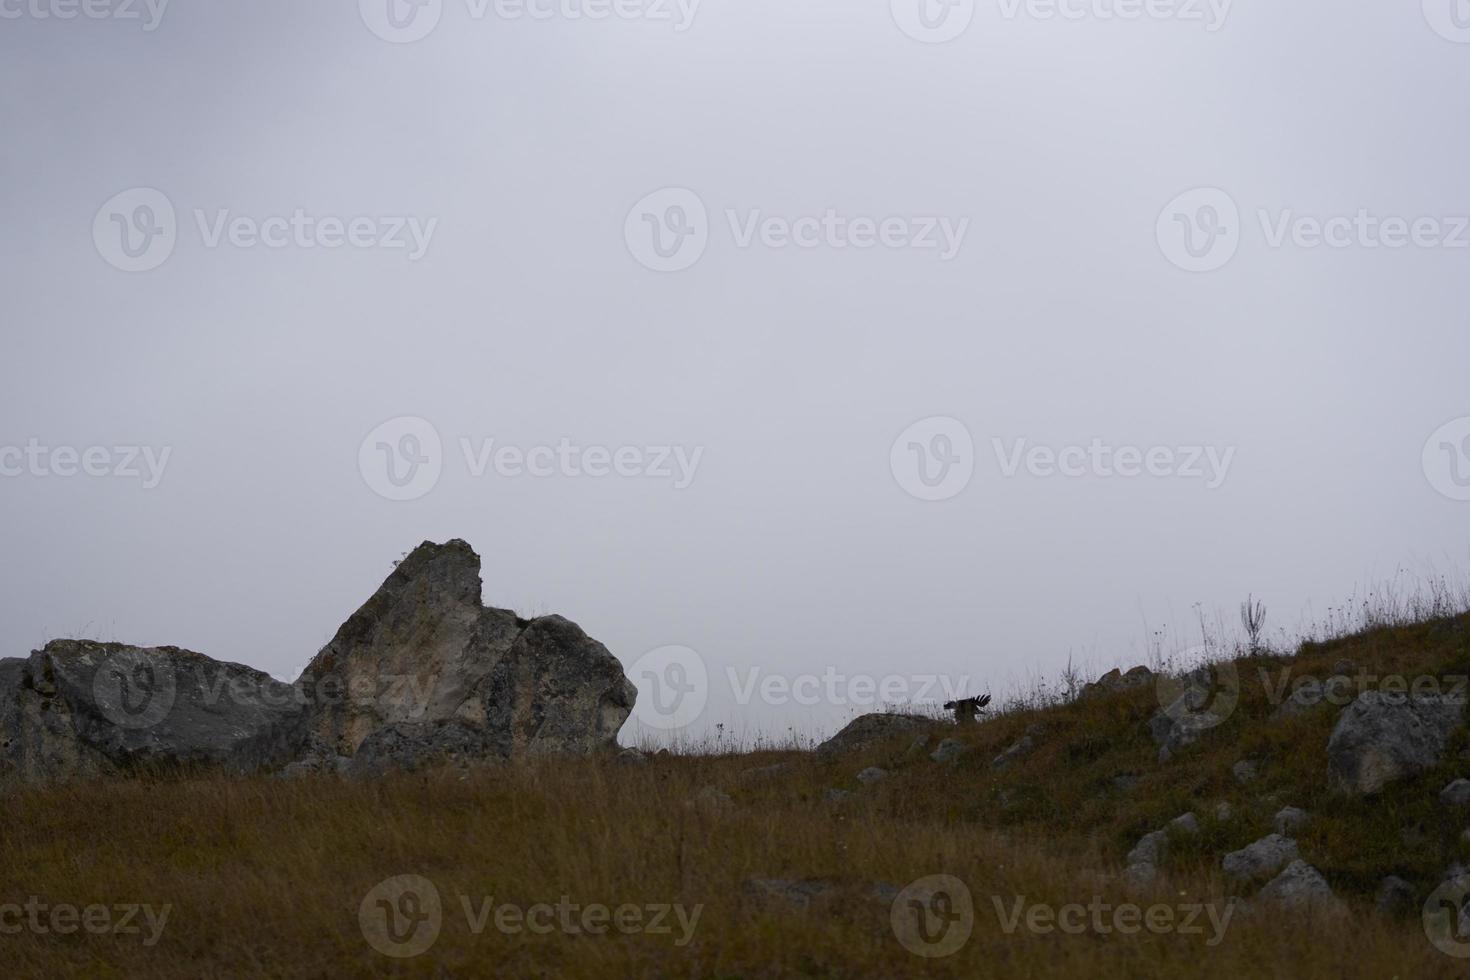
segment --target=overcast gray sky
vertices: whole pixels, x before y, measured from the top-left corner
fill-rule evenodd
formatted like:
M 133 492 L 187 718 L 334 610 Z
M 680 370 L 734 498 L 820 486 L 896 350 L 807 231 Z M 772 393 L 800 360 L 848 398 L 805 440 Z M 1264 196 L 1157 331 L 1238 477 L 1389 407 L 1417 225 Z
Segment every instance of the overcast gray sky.
M 1470 519 L 1470 195 L 1466 181 L 1470 5 L 1178 0 L 864 0 L 534 0 L 256 2 L 0 0 L 0 359 L 1 655 L 22 656 L 54 636 L 180 645 L 291 677 L 420 540 L 465 537 L 484 556 L 487 603 L 572 617 L 638 674 L 690 685 L 688 649 L 707 672 L 706 709 L 678 722 L 819 735 L 862 708 L 862 678 L 901 677 L 914 698 L 930 674 L 983 691 L 1081 659 L 1098 669 L 1141 662 L 1150 629 L 1186 643 L 1196 604 L 1213 616 L 1254 591 L 1287 628 L 1398 569 L 1464 568 Z M 731 688 L 828 674 L 814 703 Z

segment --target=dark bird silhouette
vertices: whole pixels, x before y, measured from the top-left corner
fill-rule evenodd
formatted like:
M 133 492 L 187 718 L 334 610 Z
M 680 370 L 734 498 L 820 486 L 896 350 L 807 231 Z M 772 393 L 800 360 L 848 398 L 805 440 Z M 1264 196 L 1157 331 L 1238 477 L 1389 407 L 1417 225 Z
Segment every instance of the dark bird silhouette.
M 991 702 L 991 696 L 987 694 L 979 697 L 946 702 L 943 709 L 954 711 L 956 724 L 961 725 L 971 724 L 975 721 L 976 715 L 985 709 Z

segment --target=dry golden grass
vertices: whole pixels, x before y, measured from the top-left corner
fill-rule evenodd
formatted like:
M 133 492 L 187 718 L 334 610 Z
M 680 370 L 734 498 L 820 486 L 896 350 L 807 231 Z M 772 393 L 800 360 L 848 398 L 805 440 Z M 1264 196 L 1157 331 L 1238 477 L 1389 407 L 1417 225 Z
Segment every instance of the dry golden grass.
M 801 761 L 775 783 L 743 788 L 742 771 L 769 759 L 661 759 L 641 768 L 593 760 L 495 772 L 399 778 L 369 785 L 332 781 L 170 781 L 81 786 L 25 795 L 0 803 L 0 843 L 6 865 L 0 901 L 172 905 L 161 939 L 149 949 L 136 937 L 19 934 L 0 938 L 9 976 L 290 977 L 365 976 L 622 977 L 906 977 L 1231 977 L 1451 976 L 1459 965 L 1431 948 L 1417 922 L 1391 923 L 1359 910 L 1352 923 L 1319 923 L 1309 929 L 1264 918 L 1234 918 L 1216 947 L 1204 935 L 1034 935 L 1003 932 L 991 898 L 1052 902 L 1196 902 L 1225 894 L 1217 881 L 1185 875 L 1153 899 L 1132 896 L 1088 869 L 1115 870 L 1116 854 L 1091 852 L 1081 838 L 1051 848 L 1045 840 L 1012 840 L 956 813 L 961 792 L 936 779 L 901 790 L 896 784 L 836 809 L 819 801 L 835 772 Z M 506 935 L 493 928 L 472 934 L 457 895 L 506 903 L 672 903 L 703 906 L 691 943 L 680 949 L 671 935 Z M 960 877 L 975 897 L 975 929 L 965 948 L 945 959 L 922 959 L 899 945 L 885 906 L 861 893 L 872 882 L 906 883 L 938 872 Z M 428 953 L 408 961 L 389 958 L 370 948 L 359 926 L 358 907 L 376 883 L 402 873 L 433 880 L 445 901 L 444 930 Z M 743 893 L 742 881 L 767 877 L 831 879 L 854 888 L 805 912 Z M 685 805 L 708 783 L 730 786 L 736 805 L 718 811 Z M 904 816 L 925 803 L 927 817 Z
M 1372 892 L 1384 874 L 1399 873 L 1424 888 L 1450 861 L 1466 857 L 1459 826 L 1435 801 L 1439 786 L 1470 769 L 1459 744 L 1442 767 L 1373 801 L 1341 801 L 1327 788 L 1325 746 L 1332 710 L 1277 724 L 1257 672 L 1286 660 L 1241 661 L 1242 699 L 1231 720 L 1169 764 L 1160 765 L 1144 724 L 1158 703 L 1150 689 L 1005 717 L 962 730 L 949 728 L 974 750 L 950 766 L 907 752 L 907 737 L 834 761 L 792 751 L 714 757 L 660 756 L 639 767 L 608 759 L 555 760 L 500 769 L 404 776 L 376 782 L 153 778 L 36 790 L 0 798 L 0 903 L 168 904 L 170 915 L 156 946 L 136 936 L 0 934 L 1 973 L 17 977 L 910 977 L 1380 977 L 1459 977 L 1468 967 L 1432 947 L 1417 915 L 1396 921 L 1372 910 Z M 1301 848 L 1351 906 L 1349 918 L 1308 920 L 1262 913 L 1232 916 L 1218 944 L 1206 919 L 1200 934 L 1006 932 L 995 902 L 1167 904 L 1222 903 L 1233 891 L 1218 876 L 1220 854 L 1264 835 L 1277 804 L 1302 805 L 1315 815 Z M 1374 630 L 1349 640 L 1306 647 L 1290 666 L 1297 673 L 1323 673 L 1341 656 L 1380 673 L 1470 674 L 1470 632 L 1464 619 Z M 460 900 L 501 904 L 677 904 L 700 915 L 685 946 L 676 924 L 670 933 L 538 934 L 471 928 Z M 974 932 L 958 953 L 936 960 L 904 948 L 889 922 L 890 904 L 869 894 L 877 882 L 898 887 L 936 873 L 960 878 L 974 897 Z M 401 874 L 429 878 L 444 900 L 443 930 L 427 953 L 411 959 L 388 958 L 368 944 L 358 909 L 378 883 Z M 1158 892 L 1133 895 L 1117 880 L 1123 856 L 1138 836 L 1189 809 L 1203 818 L 1200 839 L 1176 842 Z M 771 878 L 832 881 L 835 890 L 806 910 L 749 891 L 746 881 Z M 1022 764 L 998 773 L 988 760 L 1037 720 L 1048 726 L 1041 748 Z M 1229 773 L 1242 756 L 1262 762 L 1261 779 L 1243 787 Z M 893 769 L 887 781 L 859 788 L 852 775 L 871 763 Z M 711 785 L 731 795 L 729 806 L 691 806 L 690 800 Z M 1230 800 L 1238 815 L 1224 824 L 1212 817 L 1216 801 Z M 823 800 L 833 786 L 856 792 L 840 805 Z M 751 770 L 786 763 L 773 775 Z

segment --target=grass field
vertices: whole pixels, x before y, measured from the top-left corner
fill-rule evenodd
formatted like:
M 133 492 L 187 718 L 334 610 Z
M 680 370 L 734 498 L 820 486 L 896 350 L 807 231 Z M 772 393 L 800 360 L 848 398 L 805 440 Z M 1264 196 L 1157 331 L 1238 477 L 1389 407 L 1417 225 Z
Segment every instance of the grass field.
M 382 781 L 156 778 L 33 790 L 0 798 L 0 968 L 7 976 L 290 977 L 366 976 L 489 977 L 1413 977 L 1464 976 L 1470 965 L 1433 947 L 1417 911 L 1398 917 L 1375 912 L 1372 895 L 1384 875 L 1400 874 L 1427 895 L 1451 862 L 1470 859 L 1460 835 L 1470 821 L 1438 804 L 1439 788 L 1470 770 L 1463 733 L 1442 767 L 1366 801 L 1340 798 L 1328 790 L 1325 745 L 1336 711 L 1328 705 L 1288 722 L 1270 721 L 1279 672 L 1322 675 L 1344 657 L 1375 678 L 1470 675 L 1470 623 L 1448 617 L 1306 646 L 1294 658 L 1263 656 L 1239 660 L 1240 703 L 1227 722 L 1163 765 L 1145 727 L 1159 703 L 1152 687 L 1003 717 L 965 729 L 937 729 L 930 744 L 957 734 L 972 750 L 952 764 L 934 764 L 904 736 L 836 760 L 793 751 L 716 756 L 662 754 L 637 765 L 611 758 L 544 761 L 536 765 L 400 776 Z M 1346 916 L 1303 919 L 1229 907 L 1231 896 L 1250 894 L 1220 877 L 1220 854 L 1268 834 L 1271 813 L 1289 803 L 1313 813 L 1299 847 L 1350 907 Z M 974 907 L 933 921 L 969 932 L 946 957 L 903 931 L 915 882 L 937 874 L 962 881 Z M 1178 842 L 1155 889 L 1131 892 L 1119 876 L 1124 855 L 1140 836 L 1188 810 L 1201 817 L 1200 836 Z M 989 760 L 1038 722 L 1046 732 L 1033 756 L 1002 772 Z M 1260 778 L 1242 785 L 1230 770 L 1243 757 L 1259 762 Z M 890 769 L 888 779 L 863 787 L 853 776 L 869 764 Z M 114 929 L 133 904 L 135 933 Z M 1214 818 L 1219 801 L 1233 805 L 1230 820 Z M 831 788 L 853 793 L 832 803 Z

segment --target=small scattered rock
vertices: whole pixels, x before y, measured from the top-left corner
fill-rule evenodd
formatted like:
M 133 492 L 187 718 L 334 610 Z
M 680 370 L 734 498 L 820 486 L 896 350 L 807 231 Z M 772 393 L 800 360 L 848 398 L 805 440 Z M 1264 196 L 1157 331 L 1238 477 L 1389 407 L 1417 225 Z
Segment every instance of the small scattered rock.
M 1307 812 L 1299 808 L 1288 806 L 1277 812 L 1273 819 L 1273 829 L 1275 833 L 1284 837 L 1293 837 L 1300 831 L 1305 828 L 1310 821 L 1310 817 Z
M 1462 778 L 1449 783 L 1440 793 L 1440 799 L 1442 803 L 1452 806 L 1462 806 L 1470 804 L 1470 780 Z
M 1126 857 L 1125 879 L 1134 886 L 1143 887 L 1152 884 L 1157 876 L 1158 868 L 1165 860 L 1168 849 L 1168 834 L 1163 831 L 1155 831 L 1143 836 Z
M 1239 850 L 1225 855 L 1222 862 L 1222 868 L 1227 875 L 1236 879 L 1247 880 L 1274 875 L 1286 865 L 1299 858 L 1297 843 L 1293 840 L 1274 833 Z
M 824 797 L 824 801 L 830 804 L 840 804 L 850 799 L 855 795 L 850 791 L 838 788 L 825 790 Z
M 887 770 L 877 767 L 869 767 L 858 773 L 856 777 L 858 781 L 867 784 L 872 784 L 886 779 L 889 775 Z
M 1303 715 L 1324 702 L 1324 684 L 1316 678 L 1303 678 L 1294 688 L 1292 692 L 1276 709 L 1271 716 L 1273 721 Z
M 1036 741 L 1031 735 L 1024 735 L 994 759 L 991 764 L 993 769 L 1004 769 L 1030 755 L 1036 749 Z
M 1112 694 L 1151 684 L 1156 677 L 1147 666 L 1138 666 L 1125 673 L 1115 667 L 1096 681 L 1084 685 L 1079 695 L 1080 698 L 1090 698 L 1106 694 Z
M 1257 763 L 1250 760 L 1241 760 L 1232 767 L 1232 773 L 1237 782 L 1244 784 L 1251 782 L 1258 777 L 1259 771 Z
M 1208 709 L 1216 699 L 1216 675 L 1211 665 L 1206 665 L 1185 674 L 1177 679 L 1160 675 L 1160 693 L 1181 691 L 1164 709 L 1153 716 L 1148 723 L 1150 735 L 1159 747 L 1159 763 L 1166 763 L 1183 748 L 1193 744 L 1205 733 L 1221 724 L 1226 719 Z
M 1167 854 L 1168 846 L 1168 834 L 1163 831 L 1154 831 L 1143 836 L 1127 856 L 1126 861 L 1129 865 L 1144 863 L 1157 866 L 1163 862 Z
M 1228 822 L 1234 817 L 1234 811 L 1232 805 L 1228 802 L 1223 801 L 1218 803 L 1215 809 L 1215 817 L 1218 822 Z
M 645 765 L 649 762 L 646 755 L 638 750 L 633 748 L 626 748 L 619 753 L 615 760 L 620 764 L 639 766 Z
M 1343 910 L 1343 906 L 1319 871 L 1304 861 L 1296 858 L 1279 875 L 1261 889 L 1257 897 L 1259 903 L 1296 912 L 1336 913 Z
M 930 736 L 926 734 L 917 737 L 905 751 L 902 758 L 904 763 L 913 763 L 928 754 L 928 744 L 930 740 Z
M 950 738 L 942 741 L 930 757 L 935 763 L 945 763 L 955 760 L 969 751 L 968 746 L 959 740 Z
M 1351 659 L 1340 659 L 1334 664 L 1333 671 L 1333 676 L 1350 677 L 1356 673 L 1357 669 L 1356 665 Z
M 819 745 L 815 751 L 820 756 L 828 756 L 860 750 L 876 745 L 900 734 L 926 734 L 937 724 L 934 720 L 915 715 L 892 713 L 872 713 L 856 718 L 835 735 Z
M 1125 881 L 1130 885 L 1136 888 L 1145 888 L 1153 884 L 1157 877 L 1159 871 L 1155 865 L 1139 863 L 1141 864 L 1130 865 L 1125 869 L 1124 874 Z
M 1201 831 L 1199 820 L 1193 812 L 1187 812 L 1169 822 L 1168 828 L 1179 834 L 1187 836 L 1197 836 Z

